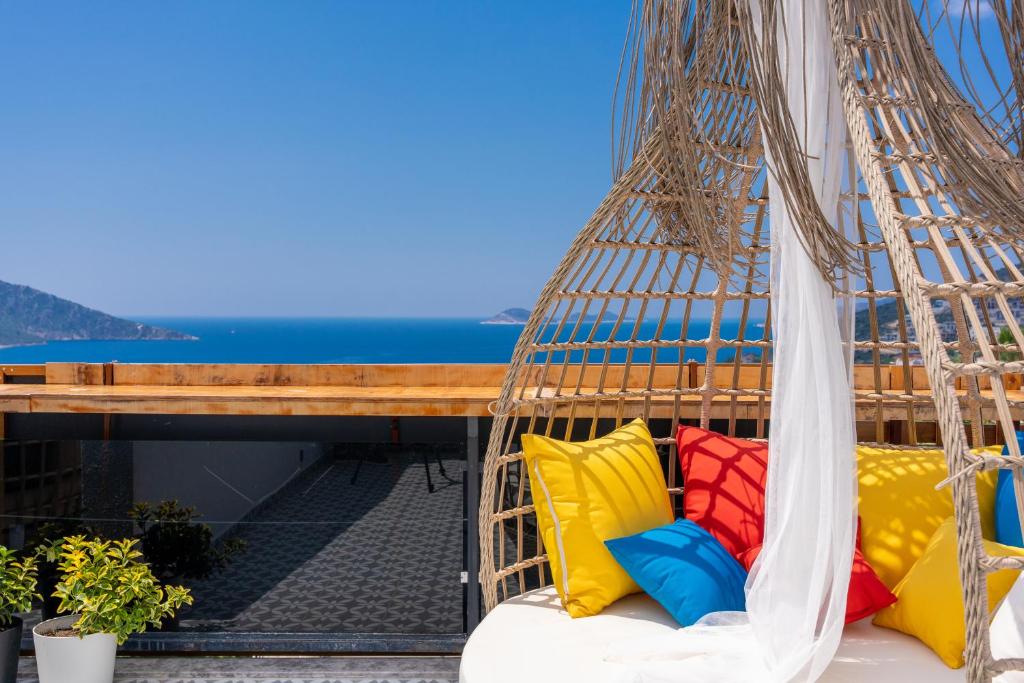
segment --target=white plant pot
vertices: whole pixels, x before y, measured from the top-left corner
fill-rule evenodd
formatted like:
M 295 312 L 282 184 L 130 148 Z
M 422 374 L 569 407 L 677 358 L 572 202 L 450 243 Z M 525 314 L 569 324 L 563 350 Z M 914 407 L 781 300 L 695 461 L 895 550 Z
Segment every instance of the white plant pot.
M 93 634 L 82 637 L 46 635 L 56 630 L 71 628 L 79 615 L 68 615 L 42 622 L 32 629 L 39 683 L 112 683 L 114 673 L 117 645 L 115 636 L 111 634 Z

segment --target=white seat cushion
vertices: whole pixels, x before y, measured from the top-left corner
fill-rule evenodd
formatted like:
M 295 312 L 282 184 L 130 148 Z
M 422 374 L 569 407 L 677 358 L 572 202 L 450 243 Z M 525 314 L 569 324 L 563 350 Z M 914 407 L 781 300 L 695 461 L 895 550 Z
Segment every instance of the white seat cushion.
M 997 659 L 1024 657 L 1024 573 L 1017 579 L 1002 603 L 997 609 L 993 618 L 990 631 L 990 642 L 993 656 Z M 1008 672 L 995 678 L 996 683 L 1024 683 L 1024 672 Z
M 603 660 L 612 645 L 629 640 L 661 635 L 675 630 L 679 627 L 654 600 L 643 594 L 630 596 L 615 603 L 596 616 L 573 619 L 561 608 L 555 589 L 548 587 L 507 600 L 492 611 L 475 630 L 464 648 L 460 673 L 460 683 L 564 683 L 568 681 L 608 681 L 620 670 Z M 932 683 L 961 682 L 966 680 L 964 670 L 951 670 L 928 648 L 915 639 L 894 631 L 873 626 L 868 619 L 846 627 L 837 656 L 821 680 L 831 683 L 907 683 L 912 680 Z

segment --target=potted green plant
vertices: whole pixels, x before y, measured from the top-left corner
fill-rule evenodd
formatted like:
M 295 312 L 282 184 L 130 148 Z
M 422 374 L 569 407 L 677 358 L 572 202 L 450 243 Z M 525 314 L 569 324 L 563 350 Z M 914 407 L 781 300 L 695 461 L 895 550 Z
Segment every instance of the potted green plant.
M 16 683 L 18 663 L 23 623 L 16 613 L 29 611 L 36 594 L 37 572 L 34 558 L 28 557 L 20 560 L 14 551 L 0 545 L 0 683 Z
M 140 547 L 144 557 L 156 577 L 163 583 L 188 584 L 192 581 L 205 579 L 228 565 L 234 555 L 245 549 L 245 541 L 233 537 L 216 543 L 210 526 L 199 521 L 200 516 L 195 507 L 182 505 L 176 500 L 164 500 L 153 506 L 147 502 L 137 503 L 128 514 L 134 520 L 140 530 Z M 166 619 L 161 628 L 172 630 L 177 628 L 178 613 Z
M 149 567 L 143 562 L 135 539 L 109 541 L 73 536 L 64 539 L 55 553 L 61 575 L 54 594 L 60 598 L 59 612 L 68 615 L 42 622 L 32 630 L 40 683 L 112 683 L 117 645 L 124 643 L 130 635 L 144 632 L 149 625 L 156 626 L 184 604 L 191 604 L 192 598 L 188 590 L 179 586 L 161 586 Z

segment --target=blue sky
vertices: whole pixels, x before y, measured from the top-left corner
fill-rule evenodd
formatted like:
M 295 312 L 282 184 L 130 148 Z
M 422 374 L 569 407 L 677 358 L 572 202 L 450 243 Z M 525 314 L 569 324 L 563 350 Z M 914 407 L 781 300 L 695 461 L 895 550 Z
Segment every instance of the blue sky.
M 0 279 L 30 285 L 119 315 L 477 315 L 531 303 L 573 236 L 599 202 L 610 182 L 610 113 L 615 74 L 629 11 L 629 2 L 580 0 L 510 2 L 469 0 L 346 1 L 0 2 L 0 148 L 0 225 L 5 236 Z
M 630 0 L 231 0 L 19 2 L 0 0 L 0 150 L 0 222 L 5 250 L 0 279 L 36 287 L 118 315 L 483 316 L 511 306 L 529 306 L 574 235 L 603 197 L 610 182 L 610 101 L 630 7 Z M 943 34 L 939 55 L 949 56 L 948 38 Z M 968 62 L 981 75 L 981 63 L 972 55 Z

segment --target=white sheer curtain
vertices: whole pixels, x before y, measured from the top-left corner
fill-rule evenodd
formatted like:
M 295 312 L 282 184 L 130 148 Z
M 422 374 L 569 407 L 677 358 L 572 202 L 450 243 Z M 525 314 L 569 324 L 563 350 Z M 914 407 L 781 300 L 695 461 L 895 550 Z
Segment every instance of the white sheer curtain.
M 852 309 L 823 279 L 800 242 L 777 183 L 769 177 L 772 313 L 774 361 L 764 545 L 746 583 L 747 613 L 717 613 L 660 641 L 622 644 L 607 659 L 616 663 L 618 678 L 630 681 L 775 682 L 814 681 L 824 672 L 835 653 L 842 635 L 856 524 L 855 429 L 850 388 Z M 786 82 L 789 108 L 806 153 L 809 176 L 823 212 L 838 229 L 843 229 L 839 213 L 841 180 L 844 173 L 846 127 L 841 105 L 825 3 L 815 0 L 778 0 L 780 66 Z M 760 0 L 749 0 L 755 24 L 760 25 Z

